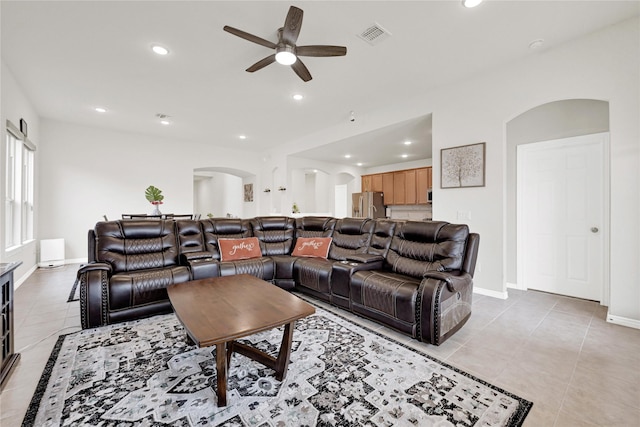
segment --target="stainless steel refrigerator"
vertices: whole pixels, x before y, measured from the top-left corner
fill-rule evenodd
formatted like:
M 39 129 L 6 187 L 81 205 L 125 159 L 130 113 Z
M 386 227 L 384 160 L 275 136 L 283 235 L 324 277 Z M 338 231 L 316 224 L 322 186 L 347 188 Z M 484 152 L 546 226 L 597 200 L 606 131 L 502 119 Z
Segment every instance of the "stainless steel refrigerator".
M 363 192 L 361 193 L 352 193 L 352 217 L 367 218 L 384 218 L 386 215 L 382 192 Z

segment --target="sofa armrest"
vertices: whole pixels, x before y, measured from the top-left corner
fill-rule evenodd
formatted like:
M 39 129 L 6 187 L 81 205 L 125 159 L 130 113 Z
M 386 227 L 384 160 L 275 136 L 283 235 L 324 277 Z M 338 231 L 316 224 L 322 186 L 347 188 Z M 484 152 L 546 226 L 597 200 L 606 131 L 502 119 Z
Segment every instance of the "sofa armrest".
M 96 327 L 108 324 L 108 320 L 107 315 L 108 311 L 109 279 L 112 274 L 112 268 L 110 264 L 93 262 L 83 266 L 78 270 L 77 277 L 80 287 L 80 305 L 81 325 L 83 329 Z
M 220 276 L 220 262 L 210 257 L 205 258 L 196 258 L 189 260 L 186 264 L 189 268 L 191 272 L 192 279 L 196 280 Z
M 79 278 L 81 274 L 90 271 L 106 271 L 108 275 L 112 274 L 113 270 L 111 265 L 107 263 L 97 262 L 93 262 L 80 267 L 77 274 Z
M 449 291 L 456 292 L 472 283 L 472 279 L 471 275 L 467 273 L 457 272 L 449 272 L 429 271 L 423 275 L 423 278 L 430 278 L 440 280 L 445 282 Z
M 350 261 L 367 264 L 370 263 L 378 261 L 383 261 L 384 258 L 380 255 L 370 254 L 355 254 L 347 256 L 347 260 Z
M 332 302 L 349 308 L 351 292 L 350 284 L 352 275 L 359 271 L 368 270 L 377 270 L 382 269 L 383 261 L 383 257 L 373 254 L 367 262 L 358 262 L 354 260 L 335 261 L 332 266 L 331 281 L 331 286 Z M 340 300 L 344 301 L 341 304 Z

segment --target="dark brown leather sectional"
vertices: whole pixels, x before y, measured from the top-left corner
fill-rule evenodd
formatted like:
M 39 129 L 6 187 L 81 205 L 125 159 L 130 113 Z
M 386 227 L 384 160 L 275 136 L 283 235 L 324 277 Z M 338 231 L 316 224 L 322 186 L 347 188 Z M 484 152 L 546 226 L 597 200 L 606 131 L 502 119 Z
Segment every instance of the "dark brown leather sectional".
M 251 274 L 285 289 L 299 291 L 383 324 L 419 340 L 439 345 L 464 325 L 471 313 L 473 277 L 480 235 L 469 232 L 468 226 L 438 221 L 398 221 L 381 219 L 314 217 L 257 217 L 252 219 L 150 220 L 123 220 L 100 222 L 89 233 L 89 262 L 78 271 L 82 328 L 87 328 L 171 312 L 166 289 L 169 285 L 196 279 L 241 274 Z M 220 261 L 219 238 L 257 237 L 263 257 L 233 261 Z M 328 258 L 291 256 L 296 240 L 301 237 L 332 237 Z

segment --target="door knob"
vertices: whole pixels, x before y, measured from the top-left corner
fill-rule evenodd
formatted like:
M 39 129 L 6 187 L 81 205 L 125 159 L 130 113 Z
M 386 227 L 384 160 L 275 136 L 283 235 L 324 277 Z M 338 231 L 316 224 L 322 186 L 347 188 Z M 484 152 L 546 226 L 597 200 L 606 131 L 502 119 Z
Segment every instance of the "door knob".
M 600 230 L 596 227 L 591 227 L 591 229 L 590 229 L 592 233 L 596 233 Z

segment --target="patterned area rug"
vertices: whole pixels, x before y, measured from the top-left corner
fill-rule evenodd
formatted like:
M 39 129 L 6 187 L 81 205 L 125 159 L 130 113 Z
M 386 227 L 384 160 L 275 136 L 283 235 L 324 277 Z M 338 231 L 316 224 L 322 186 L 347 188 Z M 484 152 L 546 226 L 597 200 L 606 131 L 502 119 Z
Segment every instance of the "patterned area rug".
M 79 286 L 79 280 L 76 278 L 70 292 L 67 302 L 79 301 L 79 289 L 78 284 Z
M 195 348 L 186 341 L 184 329 L 173 314 L 82 331 L 60 337 L 53 351 L 23 422 L 23 426 L 166 426 L 377 426 L 520 426 L 531 408 L 532 403 L 325 310 L 318 308 L 316 314 L 297 322 L 288 374 L 283 382 L 275 380 L 272 370 L 238 354 L 234 354 L 229 368 L 228 407 L 216 407 L 215 348 Z M 282 335 L 282 328 L 250 336 L 243 341 L 276 356 Z

